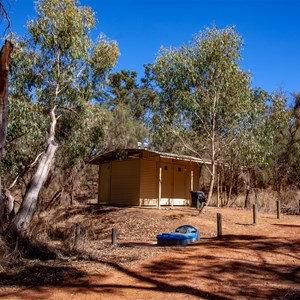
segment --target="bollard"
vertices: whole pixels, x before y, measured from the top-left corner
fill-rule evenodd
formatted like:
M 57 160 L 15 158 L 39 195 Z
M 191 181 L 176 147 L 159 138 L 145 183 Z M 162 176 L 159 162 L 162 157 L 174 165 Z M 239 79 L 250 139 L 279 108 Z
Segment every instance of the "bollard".
M 219 213 L 217 213 L 217 235 L 218 237 L 222 236 L 222 215 Z
M 255 204 L 253 204 L 253 224 L 257 224 L 257 205 Z
M 4 235 L 3 234 L 3 222 L 4 220 L 3 221 L 4 209 L 4 203 L 2 195 L 1 179 L 1 176 L 0 178 L 0 236 Z
M 117 231 L 114 227 L 112 230 L 112 245 L 116 246 L 117 244 Z
M 280 205 L 280 200 L 278 200 L 276 201 L 277 205 L 277 219 L 280 219 L 280 214 L 281 210 Z

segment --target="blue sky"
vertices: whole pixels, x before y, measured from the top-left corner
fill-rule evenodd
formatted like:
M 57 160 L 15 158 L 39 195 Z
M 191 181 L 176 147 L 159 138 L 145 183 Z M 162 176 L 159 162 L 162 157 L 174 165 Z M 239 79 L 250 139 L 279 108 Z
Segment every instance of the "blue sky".
M 221 0 L 123 0 L 80 0 L 81 4 L 91 6 L 95 12 L 99 22 L 96 30 L 92 31 L 95 37 L 102 32 L 112 39 L 118 41 L 121 52 L 121 56 L 115 70 L 127 69 L 137 71 L 142 77 L 144 64 L 153 62 L 158 51 L 161 46 L 179 46 L 191 40 L 194 34 L 213 24 L 220 28 L 236 24 L 236 29 L 243 38 L 245 43 L 243 48 L 241 65 L 243 69 L 252 72 L 252 87 L 260 87 L 270 92 L 281 89 L 287 93 L 300 92 L 300 26 L 299 21 L 300 1 L 294 0 L 233 0 L 229 1 Z M 12 30 L 20 34 L 24 31 L 24 24 L 35 15 L 34 8 L 34 0 L 10 0 L 11 6 L 9 11 L 12 24 Z

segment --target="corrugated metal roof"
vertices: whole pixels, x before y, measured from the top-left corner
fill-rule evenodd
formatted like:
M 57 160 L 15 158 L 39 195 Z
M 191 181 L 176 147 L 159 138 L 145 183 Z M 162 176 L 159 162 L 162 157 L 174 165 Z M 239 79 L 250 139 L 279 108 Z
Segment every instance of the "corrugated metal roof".
M 176 160 L 196 162 L 198 163 L 211 164 L 211 161 L 207 159 L 204 159 L 191 156 L 175 154 L 173 153 L 166 153 L 152 150 L 140 149 L 120 149 L 122 150 L 118 150 L 105 153 L 96 156 L 92 159 L 91 159 L 89 163 L 98 165 L 99 164 L 108 161 L 126 159 L 130 159 L 155 156 L 159 156 L 163 158 L 176 159 Z

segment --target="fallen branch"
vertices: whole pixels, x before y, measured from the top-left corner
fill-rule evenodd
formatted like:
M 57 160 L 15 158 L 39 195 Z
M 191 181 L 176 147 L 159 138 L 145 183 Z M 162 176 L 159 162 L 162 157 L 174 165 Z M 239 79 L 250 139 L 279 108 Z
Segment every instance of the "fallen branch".
M 60 197 L 63 190 L 62 189 L 58 191 L 57 191 L 49 202 L 45 208 L 45 210 L 48 210 L 56 200 Z

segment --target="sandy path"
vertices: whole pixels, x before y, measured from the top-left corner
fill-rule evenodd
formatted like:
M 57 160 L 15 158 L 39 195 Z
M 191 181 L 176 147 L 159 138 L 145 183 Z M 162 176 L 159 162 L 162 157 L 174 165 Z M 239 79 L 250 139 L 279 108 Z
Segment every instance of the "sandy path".
M 223 238 L 204 237 L 197 243 L 184 247 L 170 247 L 169 251 L 154 258 L 130 264 L 119 264 L 112 262 L 108 264 L 94 263 L 90 262 L 91 270 L 87 276 L 78 275 L 76 279 L 61 281 L 51 285 L 26 286 L 2 285 L 0 289 L 0 299 L 166 299 L 300 299 L 300 218 L 296 216 L 282 216 L 279 221 L 272 215 L 265 214 L 259 216 L 259 225 L 252 225 L 252 214 L 248 211 L 240 211 L 229 209 L 210 209 L 203 217 L 203 227 L 215 230 L 215 224 L 211 220 L 211 216 L 218 212 L 222 212 L 223 222 Z M 64 268 L 69 267 L 80 269 L 80 262 L 74 262 L 60 267 Z M 139 248 L 148 246 L 144 244 L 133 243 L 133 247 Z

